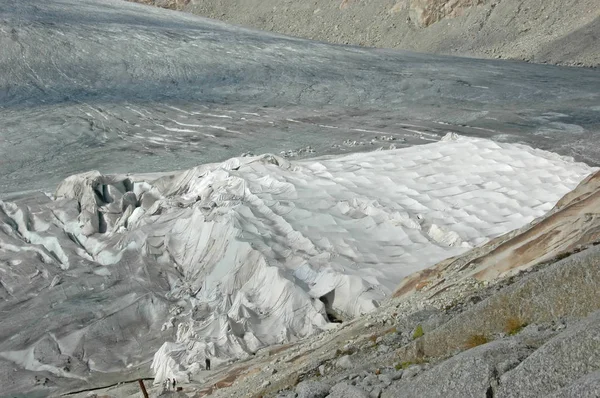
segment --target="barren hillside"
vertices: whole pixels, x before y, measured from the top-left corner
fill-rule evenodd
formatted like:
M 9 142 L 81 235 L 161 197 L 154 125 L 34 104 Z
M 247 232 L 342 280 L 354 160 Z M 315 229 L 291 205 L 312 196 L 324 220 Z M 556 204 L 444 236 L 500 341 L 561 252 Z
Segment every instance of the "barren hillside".
M 264 30 L 328 42 L 468 56 L 525 60 L 533 62 L 597 67 L 600 63 L 600 3 L 596 0 L 398 0 L 338 0 L 334 1 L 318 0 L 309 2 L 281 0 L 134 0 L 138 2 L 186 11 L 208 17 Z

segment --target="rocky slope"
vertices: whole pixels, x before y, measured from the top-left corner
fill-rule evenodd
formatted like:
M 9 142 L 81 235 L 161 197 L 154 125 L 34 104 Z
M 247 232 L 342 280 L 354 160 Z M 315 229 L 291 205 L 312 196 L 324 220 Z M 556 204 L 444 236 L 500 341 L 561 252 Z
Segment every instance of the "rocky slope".
M 600 65 L 600 8 L 596 0 L 551 1 L 543 0 L 385 0 L 363 1 L 353 0 L 301 2 L 281 0 L 254 1 L 242 0 L 135 0 L 143 3 L 181 10 L 250 27 L 328 42 L 480 57 L 515 59 L 544 63 L 586 66 Z

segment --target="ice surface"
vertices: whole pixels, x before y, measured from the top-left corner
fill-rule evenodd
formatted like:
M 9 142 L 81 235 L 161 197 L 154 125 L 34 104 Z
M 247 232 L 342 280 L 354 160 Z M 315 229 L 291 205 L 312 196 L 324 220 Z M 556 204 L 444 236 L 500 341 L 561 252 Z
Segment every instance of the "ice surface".
M 567 155 L 592 164 L 600 164 L 600 110 L 600 73 L 587 68 L 566 68 L 501 61 L 451 57 L 326 44 L 250 30 L 190 15 L 118 0 L 22 0 L 0 3 L 0 199 L 16 192 L 53 188 L 68 175 L 95 169 L 105 174 L 187 169 L 202 163 L 219 162 L 249 151 L 256 154 L 294 151 L 311 146 L 318 155 L 369 149 L 372 138 L 393 136 L 397 147 L 433 141 L 449 131 L 508 142 L 520 142 Z M 375 147 L 393 144 L 376 140 Z
M 156 351 L 152 365 L 158 380 L 174 376 L 183 381 L 209 355 L 215 363 L 245 356 L 267 345 L 291 341 L 333 326 L 327 316 L 346 319 L 371 310 L 407 275 L 520 226 L 542 215 L 594 169 L 557 155 L 521 145 L 500 144 L 484 139 L 449 136 L 447 140 L 417 147 L 294 161 L 271 155 L 242 157 L 172 173 L 106 176 L 94 171 L 69 177 L 60 184 L 52 200 L 43 194 L 0 204 L 0 312 L 0 369 L 16 367 L 24 382 L 45 371 L 60 388 L 128 368 L 143 367 Z M 11 392 L 11 380 L 0 380 Z

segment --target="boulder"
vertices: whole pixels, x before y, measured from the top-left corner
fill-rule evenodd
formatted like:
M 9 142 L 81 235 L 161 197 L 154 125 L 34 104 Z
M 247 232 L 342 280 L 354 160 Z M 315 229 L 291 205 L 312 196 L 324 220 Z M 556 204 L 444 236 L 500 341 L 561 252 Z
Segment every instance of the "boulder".
M 301 382 L 296 386 L 295 391 L 297 395 L 297 398 L 323 398 L 327 396 L 331 387 L 327 384 L 319 381 L 307 380 Z
M 386 374 L 379 374 L 378 377 L 379 381 L 387 387 L 388 386 L 392 384 L 393 380 L 394 380 L 392 375 Z
M 336 365 L 341 368 L 346 369 L 350 369 L 354 367 L 354 364 L 349 355 L 345 355 L 341 357 L 336 361 Z
M 329 398 L 370 398 L 369 394 L 364 390 L 358 387 L 349 384 L 345 382 L 342 382 L 337 384 L 331 388 Z

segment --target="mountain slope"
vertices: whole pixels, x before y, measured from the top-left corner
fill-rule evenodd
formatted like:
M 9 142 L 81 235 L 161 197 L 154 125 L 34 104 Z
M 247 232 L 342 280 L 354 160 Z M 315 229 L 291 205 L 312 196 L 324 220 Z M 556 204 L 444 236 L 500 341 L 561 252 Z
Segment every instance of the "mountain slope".
M 259 1 L 235 0 L 188 0 L 184 1 L 136 0 L 142 3 L 177 9 L 245 26 L 328 42 L 468 56 L 525 60 L 535 62 L 585 66 L 600 66 L 600 8 L 595 0 L 579 0 L 566 2 L 557 0 L 411 0 L 388 1 L 380 0 L 365 2 L 355 0 L 303 2 L 292 2 L 279 0 Z

